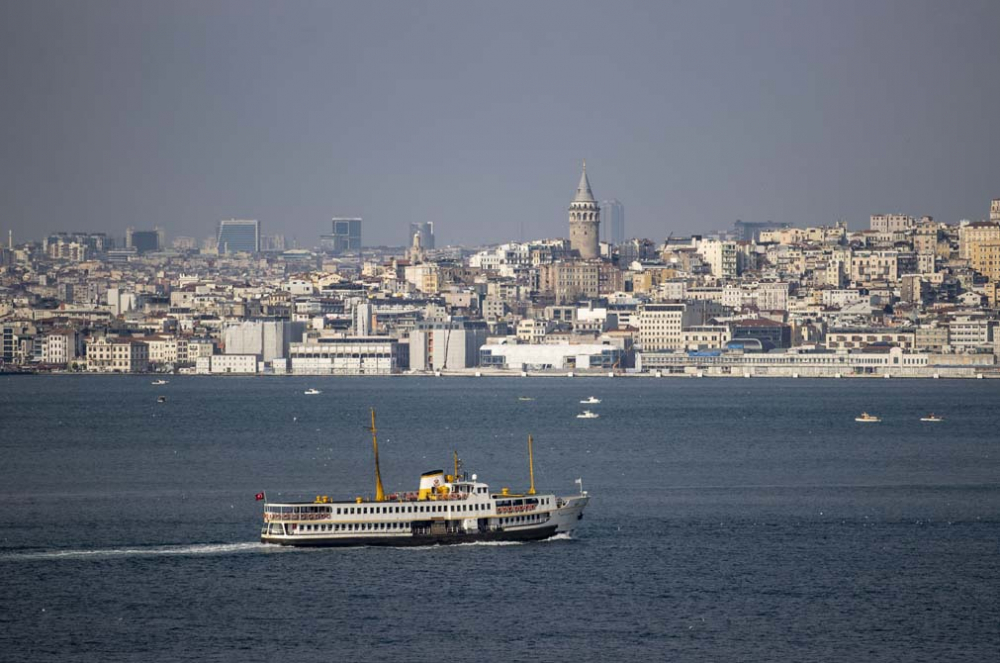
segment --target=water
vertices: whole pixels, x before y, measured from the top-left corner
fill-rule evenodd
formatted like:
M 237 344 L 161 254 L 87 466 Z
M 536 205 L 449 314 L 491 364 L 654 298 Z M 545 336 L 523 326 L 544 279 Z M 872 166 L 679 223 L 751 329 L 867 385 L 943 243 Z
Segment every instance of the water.
M 458 654 L 474 660 L 605 661 L 613 658 L 694 661 L 884 661 L 995 660 L 1000 647 L 1000 413 L 1000 381 L 540 379 L 178 378 L 158 388 L 142 377 L 0 377 L 0 646 L 3 660 L 156 661 L 338 660 L 421 661 Z M 536 482 L 543 489 L 569 493 L 580 476 L 593 499 L 574 538 L 527 544 L 405 549 L 296 550 L 259 545 L 260 489 L 272 499 L 372 493 L 371 443 L 366 431 L 368 406 L 378 407 L 383 477 L 388 490 L 413 490 L 422 471 L 447 467 L 456 448 L 469 470 L 495 486 L 527 487 L 526 435 L 535 436 Z M 862 409 L 880 415 L 883 424 L 855 424 Z M 946 417 L 941 424 L 922 424 L 918 418 L 931 410 Z M 600 420 L 576 420 L 584 407 L 600 412 Z M 591 393 L 603 399 L 600 405 L 579 405 Z M 322 395 L 301 394 L 315 385 Z

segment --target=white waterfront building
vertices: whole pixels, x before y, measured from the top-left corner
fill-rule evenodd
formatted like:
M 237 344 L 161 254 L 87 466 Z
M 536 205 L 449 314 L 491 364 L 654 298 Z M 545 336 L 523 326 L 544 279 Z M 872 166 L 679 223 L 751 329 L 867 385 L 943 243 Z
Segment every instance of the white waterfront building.
M 611 345 L 558 343 L 550 344 L 521 344 L 499 343 L 483 345 L 480 350 L 480 366 L 487 368 L 503 368 L 523 370 L 566 369 L 611 368 L 620 363 L 622 352 L 620 348 Z
M 379 336 L 367 337 L 323 337 L 312 339 L 299 343 L 292 343 L 290 347 L 289 372 L 298 375 L 388 375 L 398 372 L 398 341 L 394 338 Z
M 240 355 L 232 354 L 206 356 L 197 358 L 195 370 L 196 374 L 242 374 L 247 375 L 259 373 L 259 364 L 257 355 L 251 354 Z

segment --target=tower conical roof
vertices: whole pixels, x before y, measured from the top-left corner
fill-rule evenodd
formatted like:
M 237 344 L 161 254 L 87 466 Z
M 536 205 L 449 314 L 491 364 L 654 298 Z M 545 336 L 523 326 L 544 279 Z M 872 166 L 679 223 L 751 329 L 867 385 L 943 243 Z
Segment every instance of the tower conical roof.
M 584 161 L 583 169 L 578 187 L 573 202 L 588 202 L 593 203 L 597 201 L 594 198 L 586 171 L 586 164 Z

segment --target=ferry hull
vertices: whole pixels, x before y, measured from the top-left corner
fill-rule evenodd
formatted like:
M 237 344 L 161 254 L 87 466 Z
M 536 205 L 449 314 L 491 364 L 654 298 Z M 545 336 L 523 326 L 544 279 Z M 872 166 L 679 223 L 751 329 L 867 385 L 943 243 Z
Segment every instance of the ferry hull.
M 454 533 L 435 535 L 350 536 L 323 537 L 319 536 L 279 536 L 265 535 L 261 537 L 261 543 L 298 547 L 352 547 L 363 546 L 404 547 L 446 545 L 483 542 L 523 542 L 543 540 L 560 533 L 556 524 L 540 527 L 516 530 L 499 530 L 483 532 Z

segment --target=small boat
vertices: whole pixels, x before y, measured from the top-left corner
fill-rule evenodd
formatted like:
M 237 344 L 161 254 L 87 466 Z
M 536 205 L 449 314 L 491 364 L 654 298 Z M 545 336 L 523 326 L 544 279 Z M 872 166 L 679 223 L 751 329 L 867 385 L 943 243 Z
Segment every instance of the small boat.
M 577 415 L 577 418 L 582 419 L 594 419 L 599 418 L 600 415 L 589 410 L 584 410 L 582 413 Z
M 315 395 L 323 393 L 319 390 L 312 388 L 309 389 L 303 392 L 306 395 Z
M 160 396 L 157 398 L 157 402 L 160 403 L 165 403 L 166 401 L 166 397 L 164 396 Z
M 599 399 L 593 396 L 591 396 L 588 398 L 579 402 L 582 404 L 599 404 L 601 403 L 601 399 Z
M 154 381 L 150 384 L 157 386 L 164 385 L 168 384 L 168 381 L 163 379 L 158 379 Z
M 943 418 L 932 413 L 920 419 L 921 422 L 939 422 L 943 421 Z
M 855 422 L 868 423 L 875 423 L 882 422 L 880 418 L 874 415 L 871 415 L 864 411 L 860 416 L 855 418 Z
M 518 400 L 527 402 L 530 401 L 534 401 L 535 399 L 531 397 L 527 397 L 521 396 L 523 397 L 518 397 Z

